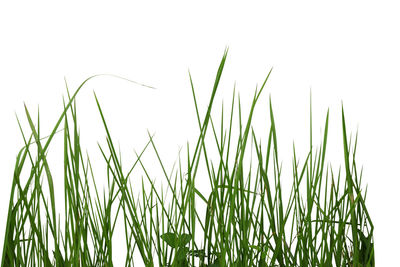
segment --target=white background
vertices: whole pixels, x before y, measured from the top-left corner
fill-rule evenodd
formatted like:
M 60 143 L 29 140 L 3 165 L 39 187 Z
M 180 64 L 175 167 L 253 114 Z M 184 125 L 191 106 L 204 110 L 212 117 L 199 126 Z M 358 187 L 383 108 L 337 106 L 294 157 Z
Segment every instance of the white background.
M 39 104 L 43 136 L 49 132 L 62 110 L 62 98 L 65 94 L 64 76 L 72 92 L 89 75 L 111 72 L 157 88 L 152 90 L 109 77 L 100 77 L 89 82 L 78 97 L 79 120 L 84 144 L 91 154 L 98 153 L 96 141 L 105 141 L 92 91 L 98 95 L 114 138 L 127 150 L 126 157 L 133 156 L 133 149 L 140 150 L 146 140 L 147 130 L 154 132 L 163 156 L 172 162 L 181 146 L 196 135 L 197 131 L 188 75 L 190 69 L 203 112 L 212 86 L 217 68 L 225 47 L 229 46 L 229 53 L 221 83 L 220 99 L 230 101 L 234 82 L 244 101 L 250 99 L 257 85 L 261 84 L 272 66 L 273 70 L 261 103 L 256 112 L 263 114 L 267 112 L 267 98 L 271 95 L 277 122 L 280 149 L 284 166 L 290 168 L 290 160 L 292 141 L 304 148 L 298 156 L 306 155 L 309 96 L 312 91 L 315 138 L 317 145 L 328 107 L 331 115 L 329 156 L 336 166 L 342 165 L 340 109 L 343 100 L 349 133 L 359 131 L 358 163 L 364 167 L 364 183 L 368 184 L 367 205 L 375 225 L 376 266 L 392 266 L 397 263 L 400 235 L 398 214 L 400 179 L 399 171 L 400 59 L 400 6 L 384 1 L 335 1 L 329 4 L 318 1 L 301 1 L 287 2 L 269 1 L 265 3 L 207 2 L 195 3 L 170 1 L 150 2 L 139 4 L 92 2 L 71 4 L 47 2 L 0 4 L 0 141 L 1 153 L 0 236 L 2 248 L 9 195 L 16 153 L 23 144 L 15 117 L 15 112 L 26 126 L 23 108 L 24 101 L 31 113 L 35 115 Z M 261 119 L 254 124 L 266 123 Z M 62 175 L 57 178 L 62 184 Z

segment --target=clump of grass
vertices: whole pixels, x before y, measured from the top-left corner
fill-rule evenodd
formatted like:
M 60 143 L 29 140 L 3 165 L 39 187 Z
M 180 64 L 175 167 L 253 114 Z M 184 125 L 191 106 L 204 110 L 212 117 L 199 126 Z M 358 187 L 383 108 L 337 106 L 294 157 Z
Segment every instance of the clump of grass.
M 90 78 L 82 83 L 72 96 L 69 94 L 62 113 L 49 136 L 42 139 L 38 117 L 36 127 L 26 106 L 26 117 L 30 126 L 30 136 L 25 135 L 20 126 L 25 146 L 17 154 L 11 191 L 2 257 L 2 266 L 113 266 L 113 259 L 125 257 L 125 266 L 369 266 L 374 266 L 373 224 L 365 205 L 366 192 L 361 189 L 362 172 L 357 169 L 355 160 L 357 136 L 353 146 L 347 136 L 345 117 L 342 108 L 342 123 L 344 166 L 344 176 L 336 175 L 325 159 L 328 135 L 329 111 L 326 115 L 323 139 L 319 149 L 312 150 L 312 137 L 310 128 L 310 149 L 301 165 L 293 145 L 292 186 L 286 199 L 281 183 L 282 167 L 278 161 L 277 132 L 271 101 L 269 105 L 270 125 L 268 137 L 259 141 L 251 124 L 256 105 L 267 82 L 270 72 L 259 90 L 255 92 L 247 117 L 243 119 L 240 100 L 233 94 L 227 123 L 223 111 L 218 125 L 212 117 L 212 109 L 227 55 L 226 51 L 218 69 L 214 85 L 205 115 L 200 114 L 191 77 L 190 79 L 200 135 L 193 146 L 187 146 L 185 160 L 179 158 L 177 166 L 168 174 L 151 134 L 144 149 L 139 153 L 128 171 L 124 171 L 99 101 L 95 95 L 99 113 L 106 133 L 107 149 L 99 146 L 106 165 L 107 189 L 99 191 L 89 158 L 82 154 L 75 101 L 78 93 Z M 56 133 L 62 127 L 64 150 L 64 187 L 63 220 L 56 206 L 54 178 L 49 166 L 47 153 Z M 165 190 L 159 188 L 142 158 L 143 153 L 153 153 L 162 171 Z M 124 228 L 124 242 L 125 252 L 123 256 L 115 250 L 113 241 L 116 225 Z M 206 192 L 198 186 L 208 179 L 210 190 Z M 142 178 L 134 175 L 139 168 L 144 175 Z M 142 190 L 138 196 L 133 193 L 138 188 Z M 199 177 L 201 171 L 208 175 Z M 30 175 L 24 176 L 23 168 Z M 216 156 L 212 152 L 216 148 Z

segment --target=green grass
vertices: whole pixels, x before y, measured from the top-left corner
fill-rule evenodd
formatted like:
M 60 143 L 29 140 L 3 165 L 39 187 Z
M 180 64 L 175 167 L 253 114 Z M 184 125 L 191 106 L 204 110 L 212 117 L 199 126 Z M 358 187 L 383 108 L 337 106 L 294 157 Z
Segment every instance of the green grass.
M 1 266 L 114 266 L 113 260 L 123 258 L 126 266 L 366 266 L 374 266 L 373 224 L 365 205 L 366 191 L 361 188 L 362 171 L 357 168 L 355 160 L 357 141 L 348 139 L 344 113 L 342 108 L 342 127 L 344 170 L 334 171 L 325 158 L 328 138 L 329 110 L 326 115 L 323 138 L 320 147 L 313 146 L 312 128 L 310 124 L 309 150 L 300 162 L 293 144 L 293 161 L 288 172 L 292 175 L 282 177 L 282 166 L 279 160 L 277 142 L 278 137 L 271 100 L 269 104 L 270 126 L 266 136 L 257 137 L 252 122 L 257 103 L 267 83 L 270 72 L 261 87 L 255 91 L 249 110 L 245 113 L 235 91 L 227 113 L 223 106 L 221 117 L 213 117 L 212 109 L 227 55 L 227 50 L 221 61 L 205 114 L 201 113 L 196 100 L 194 85 L 190 77 L 199 135 L 193 145 L 187 145 L 184 158 L 180 156 L 169 174 L 151 134 L 145 148 L 138 153 L 129 169 L 122 168 L 122 159 L 115 146 L 98 98 L 95 98 L 106 136 L 106 147 L 98 145 L 105 164 L 106 186 L 101 187 L 93 172 L 91 161 L 82 151 L 75 100 L 79 91 L 91 77 L 84 81 L 72 95 L 68 92 L 63 111 L 49 136 L 41 137 L 39 114 L 36 123 L 25 106 L 25 110 L 30 132 L 27 136 L 20 125 L 24 146 L 18 153 L 12 180 Z M 49 165 L 48 152 L 55 136 L 63 134 L 64 153 L 57 158 L 63 158 L 64 203 L 57 203 L 54 182 L 55 178 Z M 118 245 L 126 248 L 115 250 L 115 228 L 122 229 L 123 235 L 118 237 Z M 146 164 L 143 157 L 145 153 L 154 155 L 155 161 Z M 280 181 L 284 178 L 293 182 L 291 188 L 283 188 Z M 157 164 L 163 175 L 155 177 L 151 174 Z M 208 184 L 209 190 L 204 189 L 204 184 Z

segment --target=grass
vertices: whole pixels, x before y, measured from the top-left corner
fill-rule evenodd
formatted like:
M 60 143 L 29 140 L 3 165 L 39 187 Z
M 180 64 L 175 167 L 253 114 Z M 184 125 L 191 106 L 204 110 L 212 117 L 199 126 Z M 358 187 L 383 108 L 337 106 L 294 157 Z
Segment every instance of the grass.
M 204 116 L 200 114 L 191 77 L 190 78 L 199 135 L 193 146 L 187 145 L 185 158 L 180 157 L 169 174 L 151 134 L 143 151 L 139 152 L 128 171 L 122 168 L 122 159 L 115 146 L 98 98 L 95 98 L 106 135 L 106 147 L 99 146 L 106 168 L 106 186 L 101 190 L 92 168 L 90 158 L 82 153 L 75 100 L 79 91 L 91 77 L 84 81 L 72 95 L 68 92 L 63 111 L 49 136 L 41 137 L 39 114 L 35 125 L 29 111 L 25 108 L 30 133 L 26 136 L 20 124 L 24 145 L 17 155 L 10 197 L 1 266 L 113 266 L 116 258 L 124 258 L 125 266 L 365 266 L 374 266 L 373 225 L 365 204 L 366 192 L 361 187 L 362 172 L 357 168 L 355 159 L 357 140 L 348 140 L 344 112 L 342 108 L 342 121 L 344 174 L 339 170 L 336 174 L 325 158 L 328 136 L 329 110 L 327 114 L 321 146 L 313 150 L 312 126 L 310 122 L 309 150 L 301 164 L 294 145 L 291 172 L 292 187 L 286 190 L 281 183 L 282 166 L 279 161 L 277 142 L 278 137 L 271 100 L 269 105 L 270 125 L 268 135 L 259 140 L 251 124 L 256 105 L 270 76 L 270 72 L 261 87 L 255 93 L 246 117 L 244 119 L 240 102 L 234 91 L 228 114 L 222 110 L 220 119 L 213 117 L 212 109 L 227 55 L 226 50 L 219 66 L 208 106 Z M 57 132 L 63 135 L 64 154 L 57 157 L 63 157 L 64 189 L 64 203 L 56 203 L 55 180 L 49 165 L 48 151 Z M 148 168 L 143 159 L 144 153 L 151 153 L 156 159 Z M 151 171 L 156 164 L 162 171 L 162 176 L 153 177 Z M 116 227 L 123 232 L 117 243 L 125 249 L 116 248 Z M 208 191 L 198 186 L 208 182 Z M 157 183 L 161 179 L 162 187 Z

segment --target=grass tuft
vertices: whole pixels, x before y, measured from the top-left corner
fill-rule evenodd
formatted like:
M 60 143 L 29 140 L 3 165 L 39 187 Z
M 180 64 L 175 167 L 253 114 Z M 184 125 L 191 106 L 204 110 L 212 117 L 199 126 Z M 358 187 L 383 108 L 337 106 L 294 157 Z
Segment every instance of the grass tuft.
M 268 74 L 261 87 L 255 92 L 245 120 L 240 100 L 234 92 L 228 113 L 223 105 L 219 117 L 213 116 L 213 107 L 227 56 L 226 50 L 219 65 L 208 105 L 204 114 L 200 113 L 192 79 L 189 75 L 199 134 L 192 147 L 188 142 L 185 157 L 179 157 L 171 172 L 167 173 L 153 136 L 149 134 L 149 139 L 143 150 L 139 152 L 128 171 L 123 168 L 121 157 L 116 148 L 98 97 L 94 95 L 105 132 L 106 147 L 98 146 L 106 167 L 106 186 L 101 190 L 94 174 L 90 158 L 82 153 L 75 100 L 78 93 L 93 76 L 84 81 L 71 96 L 68 89 L 63 111 L 49 136 L 41 137 L 39 114 L 36 123 L 25 105 L 25 113 L 29 126 L 29 135 L 25 134 L 18 120 L 24 145 L 17 154 L 8 210 L 1 266 L 113 266 L 116 258 L 124 257 L 125 266 L 341 266 L 374 266 L 373 224 L 366 207 L 366 192 L 361 185 L 362 172 L 356 166 L 357 135 L 353 141 L 347 135 L 344 110 L 342 106 L 342 124 L 344 167 L 344 179 L 340 171 L 336 174 L 325 158 L 328 138 L 329 109 L 326 114 L 322 146 L 313 149 L 312 125 L 312 111 L 310 105 L 310 123 L 309 150 L 300 164 L 294 144 L 291 176 L 292 186 L 290 191 L 282 187 L 282 168 L 278 155 L 278 133 L 271 99 L 269 103 L 270 123 L 268 135 L 260 139 L 251 125 L 257 103 L 266 85 L 272 70 Z M 63 133 L 63 153 L 64 195 L 64 203 L 56 203 L 56 191 L 48 157 L 49 147 L 58 131 Z M 149 169 L 143 157 L 144 153 L 153 155 L 155 160 Z M 155 177 L 151 171 L 156 164 L 161 168 L 161 176 Z M 123 235 L 118 237 L 118 250 L 115 249 L 116 228 L 122 229 Z M 122 245 L 126 249 L 124 254 L 119 250 Z M 209 185 L 209 191 L 204 189 L 204 183 Z

